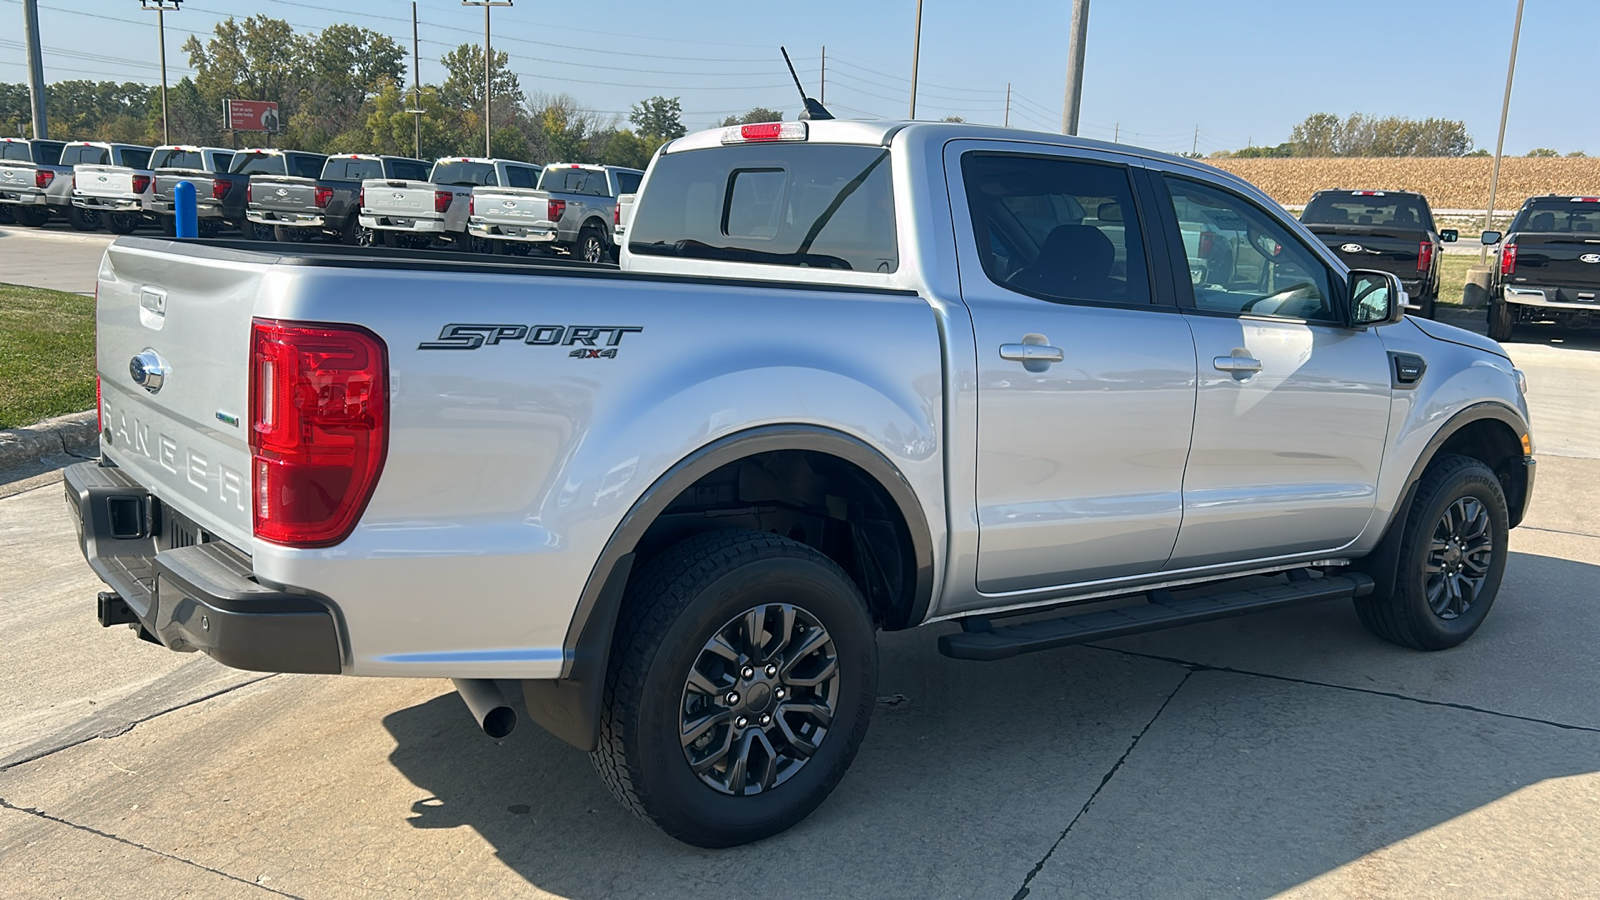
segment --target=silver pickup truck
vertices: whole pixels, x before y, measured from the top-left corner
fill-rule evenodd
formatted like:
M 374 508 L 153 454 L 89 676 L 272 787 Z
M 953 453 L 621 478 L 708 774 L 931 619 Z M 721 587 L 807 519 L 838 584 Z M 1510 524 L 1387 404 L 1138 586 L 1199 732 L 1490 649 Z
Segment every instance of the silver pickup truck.
M 121 238 L 108 249 L 97 286 L 102 458 L 66 470 L 66 498 L 89 563 L 110 588 L 97 599 L 99 621 L 242 669 L 452 679 L 483 729 L 499 737 L 517 718 L 497 685 L 518 680 L 533 720 L 585 751 L 621 802 L 675 837 L 700 846 L 730 846 L 773 834 L 807 816 L 839 782 L 866 730 L 876 699 L 877 633 L 942 622 L 940 651 L 973 662 L 1307 602 L 1347 599 L 1378 638 L 1425 651 L 1466 641 L 1491 610 L 1535 473 L 1523 381 L 1498 343 L 1440 323 L 1409 318 L 1393 274 L 1349 270 L 1323 243 L 1248 182 L 1189 160 L 1065 136 L 940 123 L 806 121 L 732 127 L 675 139 L 652 161 L 616 272 L 549 258 L 530 262 L 451 253 L 420 259 L 385 250 Z M 1193 284 L 1182 216 L 1228 209 L 1257 280 Z
M 48 221 L 53 211 L 65 216 L 71 208 L 72 167 L 59 165 L 59 161 L 66 142 L 35 139 L 0 138 L 0 208 L 8 212 L 16 224 L 28 227 L 40 227 Z
M 475 187 L 509 185 L 508 167 L 531 168 L 529 164 L 504 159 L 447 157 L 435 161 L 426 181 L 382 178 L 363 180 L 359 197 L 359 223 L 362 228 L 370 229 L 385 246 L 428 247 L 438 240 L 464 250 L 475 240 L 468 232 L 471 202 Z
M 129 234 L 148 218 L 154 217 L 153 200 L 154 174 L 150 166 L 153 148 L 138 145 L 98 142 L 70 142 L 63 148 L 62 163 L 73 165 L 72 203 L 75 207 L 97 216 L 108 230 L 118 234 Z
M 172 234 L 175 228 L 175 210 L 174 191 L 179 183 L 188 182 L 195 187 L 197 223 L 201 237 L 214 237 L 220 232 L 224 221 L 223 202 L 230 185 L 217 177 L 229 171 L 234 152 L 225 148 L 179 145 L 157 147 L 150 164 L 154 174 L 152 210 L 160 221 L 165 233 Z
M 618 218 L 618 196 L 638 191 L 643 174 L 639 170 L 620 167 L 559 163 L 546 166 L 538 188 L 548 194 L 549 217 L 555 227 L 554 246 L 587 262 L 601 262 L 616 256 L 613 230 Z

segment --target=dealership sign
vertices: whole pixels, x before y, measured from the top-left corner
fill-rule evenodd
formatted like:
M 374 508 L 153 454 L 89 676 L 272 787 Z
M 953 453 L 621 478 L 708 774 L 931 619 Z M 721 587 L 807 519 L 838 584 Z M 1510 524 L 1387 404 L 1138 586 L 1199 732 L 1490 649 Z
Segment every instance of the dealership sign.
M 278 103 L 265 101 L 225 100 L 225 126 L 227 130 L 238 131 L 277 133 L 280 129 L 279 122 Z

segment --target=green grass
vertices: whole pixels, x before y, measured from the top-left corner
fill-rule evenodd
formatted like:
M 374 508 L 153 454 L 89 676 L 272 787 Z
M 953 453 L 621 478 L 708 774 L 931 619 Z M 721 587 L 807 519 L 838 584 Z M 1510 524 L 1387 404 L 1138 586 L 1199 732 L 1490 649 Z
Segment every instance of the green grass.
M 1437 302 L 1442 304 L 1461 305 L 1463 290 L 1470 267 L 1479 264 L 1479 255 L 1462 255 L 1449 254 L 1442 255 L 1440 263 L 1439 288 Z M 1492 263 L 1495 258 L 1491 253 L 1488 260 Z
M 52 417 L 95 407 L 95 299 L 75 294 L 0 283 L 0 428 L 14 428 Z

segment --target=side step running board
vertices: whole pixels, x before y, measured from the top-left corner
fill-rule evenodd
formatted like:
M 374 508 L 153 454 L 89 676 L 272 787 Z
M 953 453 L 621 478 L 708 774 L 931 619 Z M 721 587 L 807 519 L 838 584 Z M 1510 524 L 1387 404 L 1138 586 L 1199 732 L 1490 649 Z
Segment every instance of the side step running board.
M 986 619 L 970 619 L 963 621 L 965 632 L 942 635 L 939 639 L 940 652 L 952 658 L 984 661 L 1004 659 L 1021 654 L 1313 602 L 1364 596 L 1373 590 L 1373 579 L 1361 573 L 1350 572 L 1319 578 L 1292 578 L 1286 583 L 1175 600 L 1163 592 L 1152 592 L 1152 601 L 1145 605 L 1078 614 L 1011 625 L 993 625 Z

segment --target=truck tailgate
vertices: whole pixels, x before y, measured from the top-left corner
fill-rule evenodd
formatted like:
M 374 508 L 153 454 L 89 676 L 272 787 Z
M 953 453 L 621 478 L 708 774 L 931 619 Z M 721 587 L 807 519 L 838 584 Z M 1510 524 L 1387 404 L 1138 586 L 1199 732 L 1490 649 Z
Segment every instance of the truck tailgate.
M 169 242 L 124 239 L 110 246 L 101 266 L 97 308 L 97 367 L 102 391 L 102 452 L 159 498 L 205 529 L 248 551 L 252 534 L 247 361 L 254 300 L 265 290 L 272 257 L 216 249 L 180 256 L 158 254 Z M 133 381 L 132 360 L 153 355 L 166 371 L 159 390 L 152 392 Z
M 261 210 L 299 213 L 316 211 L 315 198 L 316 182 L 311 179 L 287 177 L 277 177 L 253 181 L 251 188 L 252 206 Z
M 33 190 L 36 186 L 36 166 L 30 163 L 0 163 L 0 190 L 13 190 L 24 189 Z
M 212 173 L 202 171 L 180 170 L 157 170 L 154 176 L 154 192 L 157 199 L 170 200 L 177 184 L 187 181 L 195 186 L 198 199 L 212 199 L 212 190 L 213 178 Z
M 1550 296 L 1551 301 L 1592 303 L 1596 292 L 1600 290 L 1600 233 L 1544 234 L 1527 234 L 1516 234 L 1516 267 L 1507 283 L 1513 286 L 1526 285 L 1558 289 L 1561 296 Z M 1579 291 L 1589 296 L 1579 297 Z
M 365 191 L 365 209 L 376 216 L 435 217 L 435 187 L 431 183 L 403 181 L 367 180 L 361 185 Z
M 497 225 L 524 226 L 547 221 L 549 196 L 547 192 L 525 189 L 512 189 L 489 187 L 477 187 L 472 193 L 475 216 L 486 223 Z
M 111 197 L 119 197 L 136 194 L 133 183 L 135 170 L 125 167 L 93 165 L 78 165 L 74 169 L 75 189 L 80 193 L 88 196 Z
M 1382 228 L 1378 226 L 1338 226 L 1314 225 L 1309 228 L 1332 249 L 1353 269 L 1375 269 L 1392 272 L 1405 278 L 1417 278 L 1420 245 L 1428 237 L 1426 232 Z

